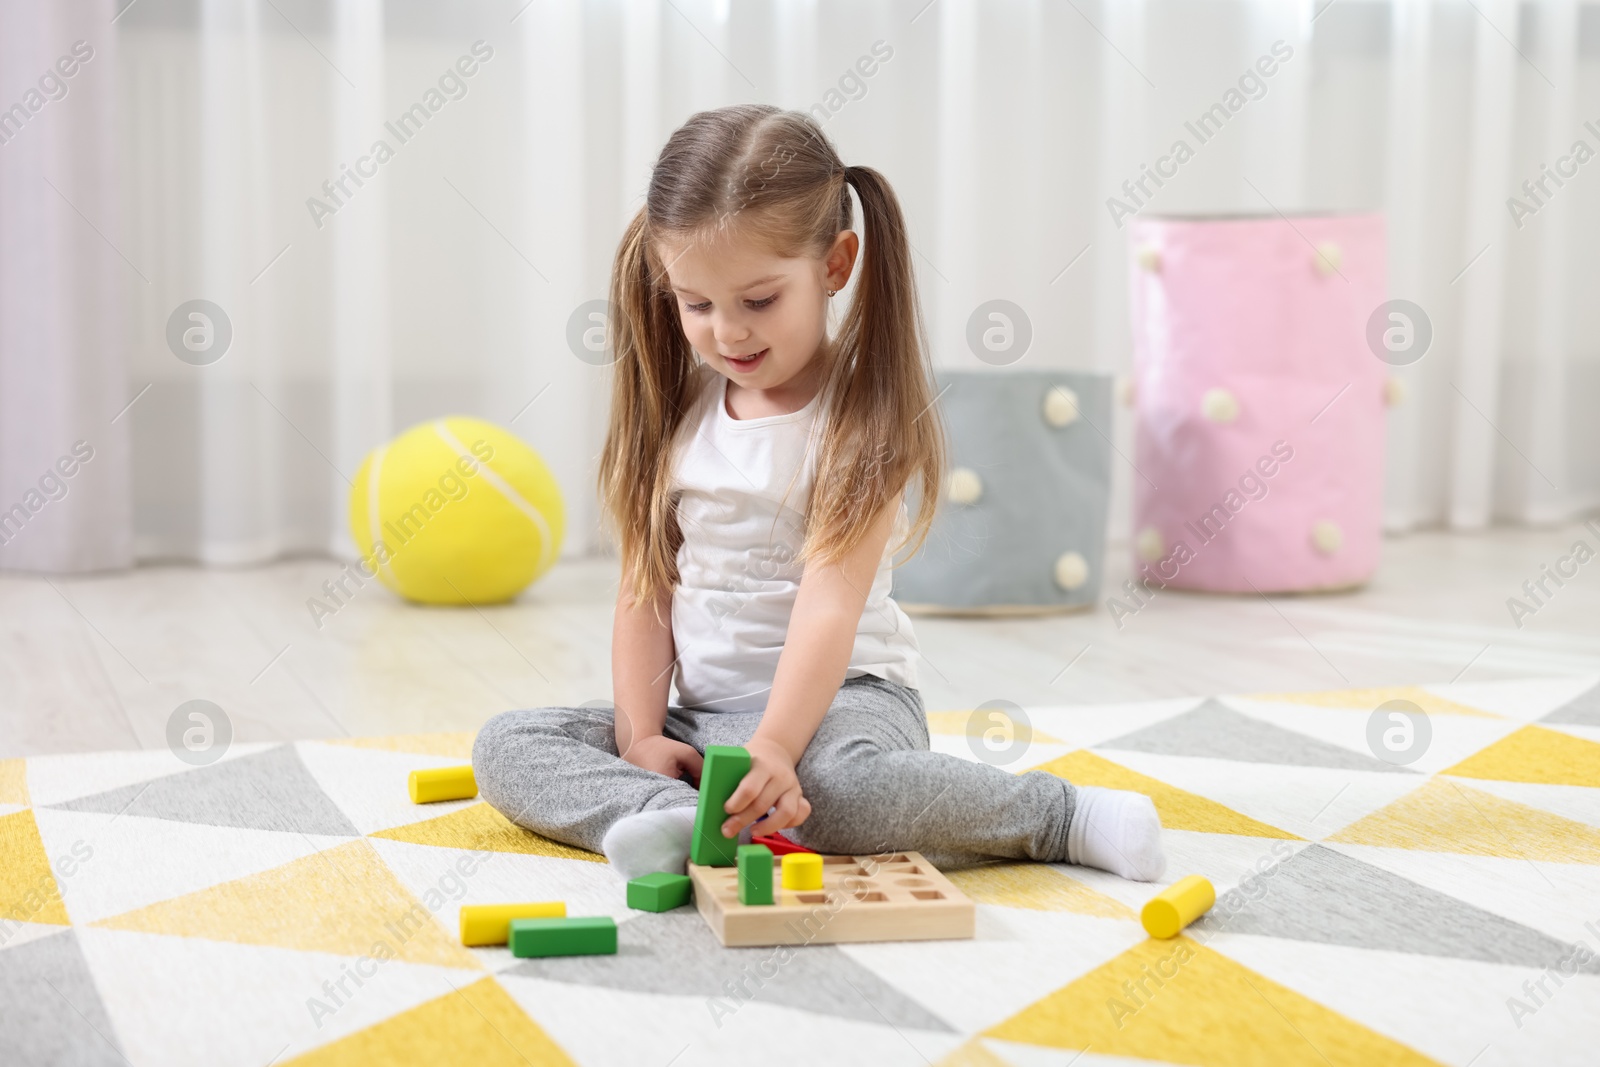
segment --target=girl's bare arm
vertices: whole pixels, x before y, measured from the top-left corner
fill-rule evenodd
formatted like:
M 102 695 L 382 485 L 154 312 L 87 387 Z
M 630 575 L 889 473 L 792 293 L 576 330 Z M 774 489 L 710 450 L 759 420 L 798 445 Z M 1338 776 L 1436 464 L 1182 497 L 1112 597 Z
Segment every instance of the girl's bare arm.
M 800 584 L 768 702 L 756 732 L 746 746 L 752 756 L 752 768 L 728 802 L 724 832 L 731 835 L 765 815 L 770 807 L 777 809 L 760 829 L 765 833 L 802 823 L 810 809 L 803 797 L 794 771 L 843 682 L 866 601 L 901 505 L 898 495 L 883 507 L 862 539 L 840 560 L 827 564 L 807 564 Z
M 632 575 L 624 573 L 614 615 L 612 668 L 618 750 L 625 758 L 632 745 L 646 738 L 661 735 L 666 716 L 675 654 L 674 641 L 670 623 L 671 592 L 662 593 L 654 603 L 636 601 L 632 594 Z

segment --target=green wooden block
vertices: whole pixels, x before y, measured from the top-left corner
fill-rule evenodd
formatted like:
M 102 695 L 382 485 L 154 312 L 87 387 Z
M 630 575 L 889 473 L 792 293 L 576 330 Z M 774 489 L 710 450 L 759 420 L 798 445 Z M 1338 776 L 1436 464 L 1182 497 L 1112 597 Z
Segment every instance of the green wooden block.
M 746 905 L 770 905 L 774 903 L 773 886 L 774 863 L 772 851 L 765 845 L 742 845 L 737 848 L 738 882 L 738 892 L 740 903 Z
M 614 920 L 606 916 L 560 918 L 516 919 L 511 921 L 508 942 L 512 955 L 519 958 L 611 954 L 617 953 L 617 928 Z
M 656 872 L 634 879 L 627 884 L 627 902 L 629 907 L 652 912 L 665 912 L 689 903 L 692 893 L 692 881 L 688 876 L 661 872 Z
M 691 844 L 691 861 L 697 865 L 722 867 L 733 866 L 736 862 L 737 838 L 723 836 L 720 826 L 728 817 L 725 806 L 751 765 L 749 753 L 744 747 L 711 745 L 705 749 L 693 838 Z

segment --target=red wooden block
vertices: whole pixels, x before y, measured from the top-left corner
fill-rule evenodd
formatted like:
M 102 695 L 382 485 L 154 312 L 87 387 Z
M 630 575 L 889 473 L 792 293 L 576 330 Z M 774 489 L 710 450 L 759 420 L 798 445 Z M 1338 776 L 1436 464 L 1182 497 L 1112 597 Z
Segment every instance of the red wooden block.
M 778 834 L 751 837 L 752 844 L 764 845 L 769 848 L 775 856 L 793 853 L 812 853 L 813 851 L 797 844 Z

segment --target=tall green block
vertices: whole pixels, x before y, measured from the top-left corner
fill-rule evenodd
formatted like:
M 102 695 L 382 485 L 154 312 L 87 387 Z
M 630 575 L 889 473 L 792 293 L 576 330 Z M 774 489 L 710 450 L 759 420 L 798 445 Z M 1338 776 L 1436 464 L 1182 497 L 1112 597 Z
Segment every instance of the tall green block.
M 692 881 L 688 876 L 663 872 L 656 872 L 634 879 L 627 884 L 627 904 L 631 908 L 653 912 L 663 912 L 674 909 L 688 903 L 692 895 Z
M 733 866 L 736 862 L 737 838 L 724 836 L 719 829 L 728 816 L 725 806 L 751 765 L 749 753 L 744 747 L 711 745 L 706 747 L 699 787 L 699 793 L 693 838 L 691 844 L 691 862 L 704 866 Z
M 519 958 L 611 954 L 617 953 L 617 929 L 615 921 L 609 916 L 533 919 L 515 919 L 510 922 L 508 944 L 512 955 Z
M 770 849 L 763 845 L 742 845 L 737 848 L 738 892 L 740 903 L 746 905 L 770 905 L 774 903 L 773 888 L 774 860 Z

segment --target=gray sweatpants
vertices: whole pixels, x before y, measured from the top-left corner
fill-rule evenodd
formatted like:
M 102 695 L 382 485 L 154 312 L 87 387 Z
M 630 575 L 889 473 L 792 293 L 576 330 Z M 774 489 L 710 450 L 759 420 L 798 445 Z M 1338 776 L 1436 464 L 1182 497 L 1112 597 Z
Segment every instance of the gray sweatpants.
M 1076 802 L 1074 786 L 1047 771 L 1013 774 L 994 766 L 929 751 L 929 735 L 920 693 L 872 675 L 846 679 L 797 767 L 797 776 L 813 811 L 805 823 L 784 833 L 804 846 L 825 853 L 867 855 L 889 850 L 918 850 L 939 867 L 957 867 L 996 857 L 1066 862 L 1068 828 Z M 472 764 L 482 797 L 514 822 L 557 841 L 594 851 L 614 821 L 646 810 L 695 806 L 698 792 L 689 783 L 638 767 L 618 757 L 611 708 L 552 707 L 502 712 L 484 724 L 475 741 Z M 742 745 L 754 734 L 761 712 L 711 711 L 671 706 L 662 733 L 703 752 L 707 745 Z

